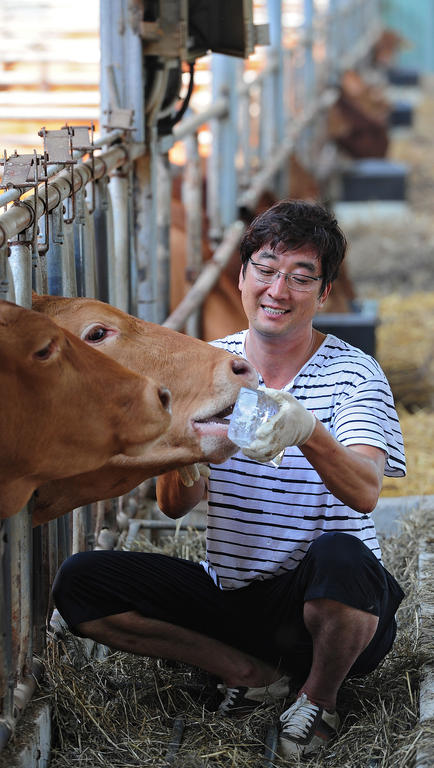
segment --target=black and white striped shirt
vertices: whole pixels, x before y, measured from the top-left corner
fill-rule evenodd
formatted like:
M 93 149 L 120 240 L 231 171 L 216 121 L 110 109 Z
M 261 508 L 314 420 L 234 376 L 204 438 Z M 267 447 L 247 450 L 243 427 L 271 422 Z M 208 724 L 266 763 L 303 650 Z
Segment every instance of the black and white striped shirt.
M 304 556 L 312 541 L 324 532 L 346 532 L 358 537 L 381 559 L 381 554 L 373 521 L 369 515 L 359 513 L 344 504 L 330 493 L 315 470 L 297 447 L 287 447 L 280 468 L 250 460 L 240 452 L 224 463 L 211 466 L 208 498 L 207 559 L 202 564 L 221 589 L 237 589 L 256 579 L 266 579 L 293 569 Z M 401 432 L 389 384 L 378 363 L 365 353 L 332 335 L 328 335 L 320 347 L 285 388 L 319 419 L 337 440 L 345 445 L 362 444 L 378 447 L 386 452 L 385 476 L 401 477 L 405 475 L 405 459 Z M 245 357 L 245 330 L 211 343 Z

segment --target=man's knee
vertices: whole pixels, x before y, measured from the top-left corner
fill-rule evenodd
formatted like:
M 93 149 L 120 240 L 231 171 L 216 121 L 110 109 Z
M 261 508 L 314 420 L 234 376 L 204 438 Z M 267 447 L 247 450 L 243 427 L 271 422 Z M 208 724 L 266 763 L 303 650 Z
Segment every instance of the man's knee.
M 54 580 L 52 590 L 54 599 L 56 600 L 56 596 L 70 591 L 71 585 L 75 583 L 79 574 L 81 579 L 89 567 L 89 559 L 88 555 L 92 555 L 93 553 L 84 552 L 75 554 L 66 559 L 62 564 L 59 569 Z
M 374 557 L 363 543 L 356 537 L 347 533 L 333 532 L 329 532 L 321 535 L 313 542 L 308 552 L 308 556 L 314 559 L 317 566 L 321 567 L 330 568 L 331 562 L 334 568 L 342 569 L 345 574 L 351 569 L 353 570 L 363 566 L 366 558 Z

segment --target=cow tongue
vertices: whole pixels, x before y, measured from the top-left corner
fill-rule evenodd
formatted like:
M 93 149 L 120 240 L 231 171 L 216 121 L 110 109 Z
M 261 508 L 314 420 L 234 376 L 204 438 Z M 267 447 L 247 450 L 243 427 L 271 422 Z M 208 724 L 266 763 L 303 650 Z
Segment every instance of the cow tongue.
M 233 411 L 234 404 L 232 404 L 218 413 L 207 417 L 195 419 L 196 422 L 201 423 L 220 423 L 229 424 L 229 418 Z

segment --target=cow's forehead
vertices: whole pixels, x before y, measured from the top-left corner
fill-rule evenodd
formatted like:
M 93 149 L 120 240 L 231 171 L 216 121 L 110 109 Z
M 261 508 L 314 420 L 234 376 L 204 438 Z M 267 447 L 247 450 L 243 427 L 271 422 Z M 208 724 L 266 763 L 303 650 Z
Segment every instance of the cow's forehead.
M 37 332 L 44 332 L 51 333 L 54 331 L 59 332 L 59 330 L 50 318 L 33 311 L 6 301 L 0 301 L 0 329 L 6 332 L 10 332 L 15 330 L 20 333 L 26 332 L 30 336 Z

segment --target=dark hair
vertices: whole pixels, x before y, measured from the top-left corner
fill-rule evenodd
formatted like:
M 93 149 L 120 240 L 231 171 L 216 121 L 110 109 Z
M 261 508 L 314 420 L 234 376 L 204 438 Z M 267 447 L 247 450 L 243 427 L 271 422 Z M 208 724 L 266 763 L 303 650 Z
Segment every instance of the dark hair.
M 305 246 L 311 246 L 316 252 L 320 261 L 323 278 L 321 289 L 321 294 L 327 285 L 337 277 L 340 265 L 345 255 L 347 244 L 346 238 L 333 215 L 319 203 L 302 200 L 282 200 L 254 219 L 246 231 L 240 243 L 240 252 L 244 274 L 250 257 L 264 245 L 269 245 L 274 249 L 281 244 L 289 250 L 296 250 Z

